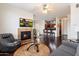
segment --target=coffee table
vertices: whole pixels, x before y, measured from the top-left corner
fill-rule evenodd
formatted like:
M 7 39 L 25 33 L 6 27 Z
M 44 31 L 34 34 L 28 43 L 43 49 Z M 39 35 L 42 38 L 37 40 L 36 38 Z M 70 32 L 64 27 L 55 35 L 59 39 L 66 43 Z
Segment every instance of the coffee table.
M 39 44 L 39 51 L 38 53 L 34 47 L 31 47 L 27 52 L 27 48 L 31 45 L 29 44 L 31 43 L 24 45 L 19 48 L 15 51 L 14 56 L 45 56 L 49 55 L 50 51 L 48 47 L 44 44 L 40 43 L 42 44 Z

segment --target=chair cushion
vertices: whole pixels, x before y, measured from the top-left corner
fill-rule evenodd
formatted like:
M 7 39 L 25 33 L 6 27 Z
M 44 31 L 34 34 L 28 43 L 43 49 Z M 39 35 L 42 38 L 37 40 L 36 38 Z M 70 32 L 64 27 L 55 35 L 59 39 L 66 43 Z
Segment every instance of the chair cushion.
M 6 34 L 2 35 L 2 38 L 5 39 L 11 37 L 8 35 L 4 35 Z
M 73 48 L 68 46 L 62 45 L 59 47 L 62 51 L 68 52 L 67 53 L 74 56 L 76 52 L 76 49 Z
M 12 34 L 10 33 L 3 33 L 5 34 L 0 34 L 1 35 L 1 39 L 4 40 L 6 40 L 8 42 L 14 42 L 15 40 Z
M 72 56 L 72 55 L 68 53 L 63 50 L 62 50 L 59 48 L 57 48 L 57 49 L 53 51 L 50 55 L 51 56 Z
M 68 40 L 63 40 L 62 43 L 63 45 L 74 48 L 75 50 L 77 48 L 78 44 L 78 43 L 71 42 Z
M 7 37 L 3 37 L 3 39 L 9 38 L 9 36 L 5 36 Z

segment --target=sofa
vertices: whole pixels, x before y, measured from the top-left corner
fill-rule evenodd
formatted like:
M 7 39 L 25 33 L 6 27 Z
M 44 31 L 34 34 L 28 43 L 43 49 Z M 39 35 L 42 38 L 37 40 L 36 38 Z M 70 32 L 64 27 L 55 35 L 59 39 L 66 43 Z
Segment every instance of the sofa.
M 71 40 L 63 40 L 61 45 L 53 51 L 50 55 L 51 56 L 79 56 L 79 43 L 75 43 L 70 41 Z
M 7 52 L 5 53 L 9 52 L 13 52 L 14 51 L 21 46 L 21 40 L 19 39 L 15 39 L 11 33 L 3 33 L 5 34 L 0 34 L 0 52 Z

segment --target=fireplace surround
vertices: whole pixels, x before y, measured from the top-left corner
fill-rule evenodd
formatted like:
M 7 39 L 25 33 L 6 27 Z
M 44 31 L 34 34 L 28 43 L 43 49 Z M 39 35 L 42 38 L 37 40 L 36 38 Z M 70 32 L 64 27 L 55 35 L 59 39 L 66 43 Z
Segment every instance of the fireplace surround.
M 32 39 L 32 28 L 30 27 L 23 27 L 25 28 L 21 27 L 23 28 L 18 28 L 18 37 L 19 39 L 24 40 Z

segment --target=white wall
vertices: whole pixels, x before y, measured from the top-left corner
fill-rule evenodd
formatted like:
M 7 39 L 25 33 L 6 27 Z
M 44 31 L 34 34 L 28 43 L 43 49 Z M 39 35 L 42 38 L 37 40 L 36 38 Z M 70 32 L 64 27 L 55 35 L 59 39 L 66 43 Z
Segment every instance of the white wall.
M 13 33 L 14 37 L 17 38 L 18 32 L 18 30 L 17 30 L 19 27 L 19 19 L 20 17 L 29 18 L 33 19 L 33 14 L 28 12 L 25 10 L 20 9 L 15 7 L 9 6 L 6 4 L 0 4 L 0 33 Z
M 68 39 L 77 39 L 77 33 L 79 30 L 79 7 L 77 8 L 76 9 L 76 4 L 71 4 L 71 19 L 70 24 L 70 28 L 68 36 Z
M 70 16 L 69 13 L 66 17 L 65 15 L 61 20 L 62 20 L 62 34 L 64 34 L 68 35 L 68 31 L 70 27 Z
M 61 18 L 61 27 L 62 35 L 68 35 L 68 31 L 70 28 L 70 14 L 67 14 L 69 15 L 58 17 L 56 17 L 56 36 L 57 38 L 60 34 L 59 33 L 60 26 L 58 25 L 60 25 L 60 21 L 59 21 Z

